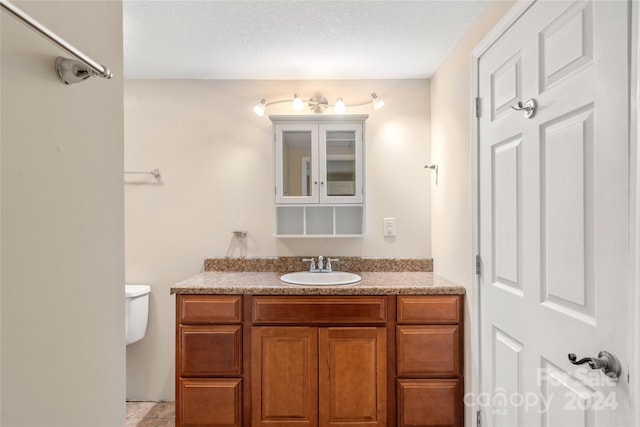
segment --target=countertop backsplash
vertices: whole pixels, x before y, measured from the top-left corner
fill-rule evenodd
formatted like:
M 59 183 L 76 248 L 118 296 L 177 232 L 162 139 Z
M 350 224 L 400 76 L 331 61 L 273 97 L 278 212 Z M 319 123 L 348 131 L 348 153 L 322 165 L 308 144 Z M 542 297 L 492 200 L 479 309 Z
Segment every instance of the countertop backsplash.
M 317 256 L 303 256 L 299 257 L 276 257 L 254 258 L 207 258 L 204 262 L 204 271 L 232 272 L 265 272 L 286 273 L 300 271 L 305 271 L 309 269 L 309 262 L 302 261 L 303 258 L 313 258 L 317 260 Z M 433 258 L 372 258 L 324 256 L 325 261 L 329 258 L 338 258 L 340 261 L 332 261 L 333 270 L 357 273 L 362 272 L 433 272 Z

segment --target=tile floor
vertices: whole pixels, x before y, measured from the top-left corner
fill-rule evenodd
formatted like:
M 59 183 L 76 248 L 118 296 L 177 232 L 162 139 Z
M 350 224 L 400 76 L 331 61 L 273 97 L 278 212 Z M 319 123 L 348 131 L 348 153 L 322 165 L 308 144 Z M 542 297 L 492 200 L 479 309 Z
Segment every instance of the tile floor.
M 175 427 L 175 406 L 174 402 L 126 402 L 126 427 Z

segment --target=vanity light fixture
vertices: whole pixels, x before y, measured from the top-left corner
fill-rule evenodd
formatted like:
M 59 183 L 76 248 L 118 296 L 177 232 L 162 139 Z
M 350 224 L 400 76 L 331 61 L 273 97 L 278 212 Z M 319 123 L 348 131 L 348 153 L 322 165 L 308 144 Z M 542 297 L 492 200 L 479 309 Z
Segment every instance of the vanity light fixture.
M 261 117 L 264 116 L 265 111 L 266 109 L 266 105 L 267 103 L 265 98 L 262 98 L 260 102 L 254 106 L 253 110 L 255 114 Z
M 294 93 L 293 104 L 293 108 L 295 111 L 299 111 L 303 110 L 304 106 L 304 103 L 297 93 L 295 95 Z
M 374 91 L 371 95 L 372 102 L 375 110 L 377 110 L 381 109 L 384 105 L 384 101 L 381 98 L 380 99 Z
M 324 96 L 320 95 L 314 95 L 308 102 L 310 110 L 317 114 L 321 114 L 327 109 L 328 105 L 328 101 Z
M 286 99 L 267 102 L 266 98 L 262 98 L 259 103 L 254 106 L 253 110 L 256 115 L 263 117 L 267 106 L 280 103 L 292 102 L 293 111 L 303 111 L 305 102 L 311 111 L 317 114 L 322 114 L 331 106 L 336 114 L 342 114 L 346 112 L 347 107 L 357 107 L 364 106 L 371 103 L 376 111 L 384 106 L 384 101 L 374 92 L 370 94 L 370 99 L 364 102 L 350 104 L 346 104 L 341 96 L 337 98 L 335 105 L 329 105 L 327 100 L 322 94 L 316 94 L 307 100 L 303 100 L 297 93 L 294 93 L 293 99 Z

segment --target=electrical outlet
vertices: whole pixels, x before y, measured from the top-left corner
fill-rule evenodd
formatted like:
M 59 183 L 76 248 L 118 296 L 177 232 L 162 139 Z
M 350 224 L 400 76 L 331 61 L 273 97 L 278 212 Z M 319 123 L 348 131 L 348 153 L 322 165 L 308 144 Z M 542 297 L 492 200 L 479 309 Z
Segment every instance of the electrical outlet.
M 383 221 L 383 236 L 388 237 L 395 237 L 396 235 L 396 219 L 394 218 L 384 218 Z

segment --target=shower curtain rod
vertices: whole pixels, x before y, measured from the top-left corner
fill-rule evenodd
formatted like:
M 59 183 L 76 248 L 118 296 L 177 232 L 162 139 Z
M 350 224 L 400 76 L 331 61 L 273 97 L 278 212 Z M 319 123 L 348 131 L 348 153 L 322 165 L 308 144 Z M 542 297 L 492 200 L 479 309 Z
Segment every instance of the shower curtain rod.
M 66 84 L 75 83 L 83 80 L 90 76 L 97 76 L 108 79 L 112 78 L 112 72 L 105 66 L 95 61 L 60 37 L 16 6 L 6 0 L 0 0 L 0 5 L 2 9 L 9 13 L 58 46 L 79 60 L 81 64 L 76 61 L 58 57 L 56 61 L 56 69 L 61 80 Z M 88 71 L 82 64 L 90 68 Z

